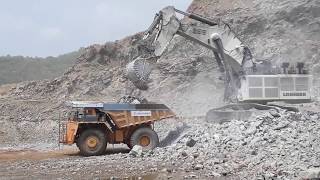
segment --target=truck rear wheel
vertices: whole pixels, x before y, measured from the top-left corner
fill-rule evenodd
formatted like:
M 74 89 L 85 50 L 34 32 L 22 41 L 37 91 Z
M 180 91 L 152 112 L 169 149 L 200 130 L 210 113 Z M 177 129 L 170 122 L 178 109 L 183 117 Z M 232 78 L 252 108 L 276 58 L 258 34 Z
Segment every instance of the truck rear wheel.
M 143 127 L 138 129 L 131 135 L 130 140 L 130 144 L 131 148 L 136 145 L 138 145 L 142 146 L 143 150 L 150 150 L 155 148 L 159 143 L 159 139 L 157 133 L 152 129 L 147 127 Z
M 102 130 L 98 129 L 89 129 L 85 130 L 81 133 L 79 138 L 77 142 L 77 145 L 80 151 L 80 154 L 86 156 L 91 156 L 100 155 L 104 153 L 106 149 L 107 144 L 107 140 L 106 135 Z

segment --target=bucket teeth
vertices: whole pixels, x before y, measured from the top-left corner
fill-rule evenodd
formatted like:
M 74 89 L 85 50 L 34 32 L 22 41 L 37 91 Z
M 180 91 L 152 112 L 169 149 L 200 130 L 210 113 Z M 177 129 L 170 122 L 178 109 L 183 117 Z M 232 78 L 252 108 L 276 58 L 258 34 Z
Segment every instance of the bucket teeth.
M 126 66 L 127 78 L 139 89 L 144 90 L 148 89 L 148 87 L 147 83 L 149 79 L 150 73 L 151 75 L 152 68 L 150 64 L 147 59 L 139 58 L 137 58 L 131 62 Z

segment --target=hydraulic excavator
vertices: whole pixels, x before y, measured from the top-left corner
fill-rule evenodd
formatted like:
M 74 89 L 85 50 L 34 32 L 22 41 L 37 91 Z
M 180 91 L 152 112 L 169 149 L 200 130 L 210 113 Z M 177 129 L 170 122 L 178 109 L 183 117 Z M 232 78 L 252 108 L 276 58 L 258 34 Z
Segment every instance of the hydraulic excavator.
M 282 66 L 274 66 L 268 61 L 259 61 L 254 59 L 248 46 L 244 45 L 237 35 L 231 28 L 229 24 L 221 20 L 215 22 L 208 18 L 195 14 L 186 12 L 176 9 L 172 5 L 164 8 L 156 14 L 153 22 L 145 33 L 144 40 L 152 40 L 154 48 L 154 57 L 151 59 L 157 59 L 164 53 L 174 36 L 179 35 L 193 42 L 211 50 L 221 72 L 224 76 L 225 89 L 224 100 L 231 103 L 225 107 L 210 110 L 207 114 L 207 119 L 215 118 L 218 116 L 225 116 L 224 109 L 245 110 L 252 108 L 259 109 L 275 108 L 266 105 L 267 102 L 276 101 L 303 102 L 311 100 L 312 77 L 303 62 L 289 63 L 282 63 Z M 149 77 L 152 71 L 152 63 L 148 59 L 138 58 L 128 64 L 126 68 L 127 72 L 127 76 L 138 88 L 144 86 L 148 83 Z M 193 19 L 197 23 L 186 23 L 178 18 L 177 13 L 183 15 L 187 18 Z

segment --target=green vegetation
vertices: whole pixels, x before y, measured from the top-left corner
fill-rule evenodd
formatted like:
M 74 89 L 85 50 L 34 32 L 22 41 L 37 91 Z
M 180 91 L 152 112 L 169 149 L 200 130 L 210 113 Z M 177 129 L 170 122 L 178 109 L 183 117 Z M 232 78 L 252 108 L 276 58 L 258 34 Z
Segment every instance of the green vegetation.
M 76 59 L 79 55 L 79 51 L 72 52 L 62 55 L 55 57 L 50 56 L 45 58 L 35 57 L 13 56 L 8 55 L 6 56 L 0 56 L 0 84 L 15 83 L 28 80 L 33 80 L 50 79 L 58 76 L 63 74 L 67 68 L 71 66 L 75 63 Z

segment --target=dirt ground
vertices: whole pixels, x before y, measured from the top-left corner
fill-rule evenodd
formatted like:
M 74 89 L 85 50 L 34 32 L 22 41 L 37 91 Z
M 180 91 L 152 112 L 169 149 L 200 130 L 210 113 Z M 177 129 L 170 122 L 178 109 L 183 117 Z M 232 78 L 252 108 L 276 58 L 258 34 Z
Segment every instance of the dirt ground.
M 76 147 L 70 146 L 64 146 L 61 150 L 49 151 L 42 151 L 29 149 L 19 150 L 0 150 L 0 169 L 1 179 L 123 179 L 138 180 L 171 179 L 218 179 L 211 177 L 203 177 L 201 171 L 197 172 L 180 172 L 175 170 L 180 165 L 173 166 L 169 164 L 165 164 L 160 161 L 158 162 L 151 162 L 146 159 L 143 164 L 136 162 L 129 158 L 125 158 L 129 151 L 130 150 L 121 145 L 107 148 L 106 154 L 101 156 L 91 157 L 81 157 Z

